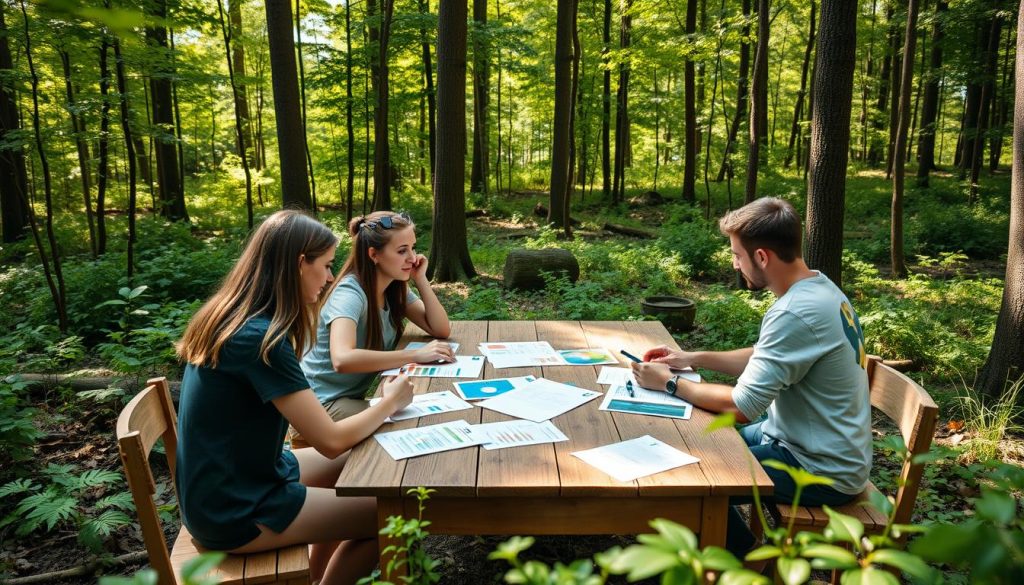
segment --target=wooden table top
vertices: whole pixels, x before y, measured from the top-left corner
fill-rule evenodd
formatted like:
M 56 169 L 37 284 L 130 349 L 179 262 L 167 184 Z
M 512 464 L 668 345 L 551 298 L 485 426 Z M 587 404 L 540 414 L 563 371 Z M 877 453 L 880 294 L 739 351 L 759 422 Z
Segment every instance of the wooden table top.
M 403 497 L 408 489 L 423 486 L 438 490 L 432 497 L 654 497 L 750 495 L 755 481 L 763 495 L 772 493 L 772 483 L 759 464 L 754 463 L 737 432 L 726 428 L 707 435 L 704 430 L 714 415 L 695 407 L 689 421 L 599 410 L 600 397 L 551 420 L 570 439 L 564 442 L 493 450 L 472 447 L 396 461 L 371 437 L 355 447 L 335 487 L 339 496 Z M 637 354 L 658 345 L 678 346 L 661 323 L 652 321 L 454 321 L 450 340 L 461 344 L 457 355 L 478 355 L 477 344 L 487 341 L 547 341 L 556 349 L 607 348 L 617 356 L 619 348 Z M 697 463 L 627 482 L 620 482 L 570 454 L 575 451 L 606 445 L 648 434 L 700 459 Z M 599 366 L 567 366 L 494 369 L 488 360 L 482 379 L 534 375 L 588 389 L 605 391 L 596 381 Z M 383 425 L 382 432 L 463 419 L 473 424 L 511 420 L 508 416 L 481 407 Z M 452 378 L 414 378 L 416 394 L 454 389 Z M 408 342 L 427 339 L 421 330 L 410 324 L 397 347 L 404 347 Z M 625 357 L 620 357 L 622 367 L 629 364 Z

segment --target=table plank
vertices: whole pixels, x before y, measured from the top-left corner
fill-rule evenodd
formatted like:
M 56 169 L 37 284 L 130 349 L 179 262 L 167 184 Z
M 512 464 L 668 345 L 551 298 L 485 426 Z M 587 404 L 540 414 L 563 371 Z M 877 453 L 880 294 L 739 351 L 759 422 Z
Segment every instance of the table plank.
M 399 496 L 402 492 L 401 481 L 406 469 L 407 460 L 394 460 L 375 439 L 369 437 L 351 450 L 350 461 L 357 461 L 358 465 L 346 465 L 336 483 L 336 493 L 340 496 L 352 495 L 363 496 Z M 413 324 L 409 323 L 396 347 L 403 348 L 411 341 L 426 341 L 430 339 L 423 330 Z M 385 424 L 376 432 L 385 432 L 416 427 L 419 421 L 414 419 Z M 424 378 L 413 378 L 415 393 L 420 394 L 428 390 L 430 379 Z
M 583 450 L 619 442 L 621 438 L 611 417 L 598 409 L 601 399 L 597 398 L 556 418 L 551 421 L 569 437 L 569 441 L 554 444 L 561 481 L 561 496 L 587 496 L 610 497 L 636 495 L 638 491 L 637 481 L 621 482 L 570 454 L 574 451 Z M 537 321 L 538 340 L 547 341 L 556 349 L 574 349 L 587 347 L 587 340 L 578 321 Z M 558 366 L 543 368 L 544 376 L 549 379 L 593 390 L 602 389 L 596 382 L 596 369 L 592 366 Z
M 518 495 L 523 496 L 553 497 L 559 495 L 560 485 L 557 461 L 553 444 L 542 444 L 489 451 L 481 448 L 477 491 L 479 496 L 493 497 Z M 490 321 L 488 328 L 488 341 L 537 341 L 536 327 L 533 321 Z M 495 369 L 489 361 L 485 366 L 484 379 L 532 375 L 540 377 L 544 374 L 540 367 Z M 515 418 L 489 409 L 480 409 L 483 423 L 515 420 Z
M 409 459 L 406 465 L 405 475 L 402 480 L 402 492 L 422 485 L 437 490 L 436 496 L 472 497 L 476 495 L 476 490 L 479 447 L 470 447 Z M 460 343 L 459 355 L 479 355 L 478 344 L 487 340 L 488 321 L 457 321 L 452 323 L 452 333 L 451 340 Z M 480 424 L 480 408 L 469 409 L 418 418 L 419 426 L 427 426 L 452 421 L 464 420 L 472 424 Z M 429 391 L 454 390 L 453 378 L 429 378 Z
M 640 496 L 693 495 L 705 495 L 710 493 L 710 483 L 699 464 L 691 464 L 638 479 Z M 674 419 L 628 413 L 610 412 L 611 416 L 623 440 L 649 435 L 685 452 L 690 452 L 689 447 L 674 424 Z M 628 332 L 621 322 L 599 321 L 581 322 L 581 324 L 590 348 L 607 348 L 617 355 L 620 348 L 645 348 L 650 340 L 634 331 Z M 620 361 L 629 361 L 623 355 Z M 628 363 L 620 363 L 621 366 L 628 367 Z
M 754 461 L 748 449 L 737 432 L 725 429 L 706 435 L 704 431 L 715 415 L 695 407 L 690 421 L 674 421 L 691 454 L 701 459 L 700 465 L 709 481 L 713 495 L 751 495 L 752 476 L 762 495 L 773 494 L 773 484 L 761 466 Z M 650 340 L 651 346 L 663 344 L 678 349 L 678 345 L 662 324 L 656 322 L 624 322 L 625 330 Z

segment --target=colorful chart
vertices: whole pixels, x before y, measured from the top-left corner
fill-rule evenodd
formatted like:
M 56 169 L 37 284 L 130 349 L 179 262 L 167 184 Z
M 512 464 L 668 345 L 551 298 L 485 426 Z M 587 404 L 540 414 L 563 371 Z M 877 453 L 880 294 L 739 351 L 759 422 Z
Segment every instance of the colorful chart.
M 568 365 L 588 365 L 611 364 L 618 364 L 618 360 L 605 349 L 577 349 L 575 350 L 562 350 L 558 352 Z

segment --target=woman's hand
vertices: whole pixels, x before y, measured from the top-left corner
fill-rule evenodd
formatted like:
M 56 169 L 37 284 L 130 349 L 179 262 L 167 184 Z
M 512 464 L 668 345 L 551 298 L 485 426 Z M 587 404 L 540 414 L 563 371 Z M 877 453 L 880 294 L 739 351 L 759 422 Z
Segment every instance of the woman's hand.
M 695 353 L 681 350 L 673 350 L 663 345 L 651 349 L 646 352 L 643 357 L 643 361 L 658 364 L 665 364 L 674 369 L 683 369 L 694 366 Z
M 672 377 L 670 369 L 667 364 L 642 362 L 644 363 L 631 363 L 634 376 L 637 381 L 642 387 L 654 390 L 664 391 L 666 388 L 666 384 Z
M 382 386 L 382 395 L 383 401 L 390 403 L 392 407 L 391 414 L 404 408 L 412 402 L 413 394 L 413 384 L 411 379 L 404 374 L 386 379 Z
M 413 361 L 423 364 L 439 362 L 445 362 L 450 363 L 456 361 L 451 347 L 448 343 L 437 340 L 433 340 L 423 347 L 413 351 Z
M 428 265 L 428 260 L 426 256 L 419 253 L 413 262 L 412 279 L 418 284 L 426 280 L 427 269 Z

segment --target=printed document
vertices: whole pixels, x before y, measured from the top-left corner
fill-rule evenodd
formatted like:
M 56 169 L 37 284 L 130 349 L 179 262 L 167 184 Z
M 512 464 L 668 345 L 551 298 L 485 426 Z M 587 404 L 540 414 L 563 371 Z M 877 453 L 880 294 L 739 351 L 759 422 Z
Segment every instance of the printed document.
M 525 385 L 537 379 L 535 376 L 524 376 L 522 377 L 468 381 L 454 383 L 457 392 L 466 400 L 480 400 L 494 397 L 514 389 Z
M 548 342 L 541 342 L 491 342 L 479 344 L 479 349 L 491 362 L 495 368 L 503 368 L 537 366 L 554 366 L 565 365 L 565 361 L 551 346 Z
M 692 412 L 692 407 L 691 403 L 670 395 L 665 392 L 645 389 L 633 384 L 634 391 L 631 397 L 625 385 L 610 387 L 599 409 L 605 411 L 614 411 L 682 419 L 689 419 Z
M 605 446 L 571 453 L 575 456 L 620 481 L 629 481 L 686 465 L 698 462 L 698 459 L 646 434 L 645 436 Z
M 399 368 L 395 368 L 382 372 L 381 376 L 393 376 L 405 373 L 411 377 L 450 378 L 475 378 L 480 376 L 485 360 L 484 356 L 456 356 L 456 362 L 443 364 L 407 364 Z
M 562 357 L 566 365 L 578 365 L 585 366 L 590 365 L 613 364 L 619 364 L 618 360 L 609 350 L 602 348 L 584 348 L 582 349 L 558 350 L 558 354 Z
M 492 450 L 529 445 L 567 441 L 568 439 L 562 432 L 549 421 L 539 423 L 523 420 L 513 420 L 475 425 L 472 428 L 473 434 L 481 437 L 484 442 L 483 447 L 488 450 Z
M 427 426 L 375 434 L 374 437 L 380 444 L 395 460 L 479 445 L 481 440 L 472 433 L 472 425 L 463 420 Z
M 601 395 L 601 393 L 540 378 L 522 387 L 509 391 L 499 396 L 479 402 L 478 406 L 494 410 L 518 418 L 539 422 L 543 422 L 575 408 Z
M 473 408 L 470 404 L 461 399 L 449 390 L 430 393 L 414 395 L 412 403 L 406 407 L 392 414 L 385 422 L 399 421 L 418 418 L 423 416 Z M 382 398 L 372 398 L 370 402 L 371 406 L 377 404 Z
M 597 380 L 598 384 L 609 385 L 624 385 L 628 381 L 632 381 L 634 387 L 640 387 L 630 368 L 602 367 Z M 691 369 L 688 368 L 683 370 L 672 370 L 673 374 L 679 375 L 682 378 L 697 383 L 701 383 L 701 376 Z
M 431 342 L 417 341 L 413 341 L 406 345 L 402 350 L 414 350 L 422 348 L 426 346 Z M 447 342 L 451 349 L 453 353 L 457 352 L 460 345 L 458 342 Z

